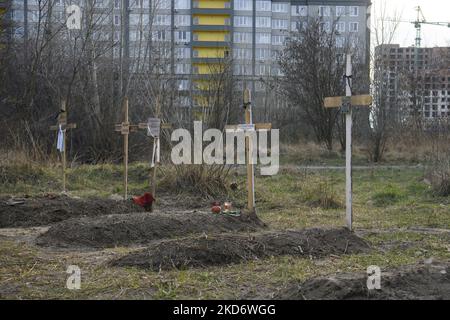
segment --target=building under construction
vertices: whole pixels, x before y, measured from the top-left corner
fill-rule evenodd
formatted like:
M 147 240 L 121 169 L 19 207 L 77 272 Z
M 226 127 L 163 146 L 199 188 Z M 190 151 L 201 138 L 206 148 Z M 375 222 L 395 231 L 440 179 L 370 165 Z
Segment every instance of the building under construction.
M 401 47 L 397 44 L 378 46 L 375 51 L 375 77 L 376 83 L 383 83 L 378 88 L 378 96 L 385 105 L 390 115 L 398 121 L 403 121 L 412 116 L 417 115 L 427 119 L 432 119 L 450 116 L 450 47 L 421 48 L 411 47 Z

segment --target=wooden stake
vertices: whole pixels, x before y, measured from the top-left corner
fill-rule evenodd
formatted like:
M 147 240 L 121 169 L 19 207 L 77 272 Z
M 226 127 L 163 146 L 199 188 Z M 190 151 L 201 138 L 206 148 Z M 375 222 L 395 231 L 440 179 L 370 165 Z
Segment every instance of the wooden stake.
M 124 146 L 123 144 L 124 150 L 123 149 L 124 154 L 124 200 L 126 200 L 128 196 L 127 192 L 128 188 L 128 147 L 129 129 L 127 130 L 122 132 L 124 139 Z M 124 114 L 124 121 L 123 125 L 129 127 L 128 108 L 128 98 L 126 97 L 125 96 L 123 104 Z
M 346 216 L 347 228 L 352 231 L 352 222 L 353 218 L 352 209 L 352 107 L 350 106 L 348 111 L 345 116 L 346 122 Z M 347 56 L 346 69 L 346 96 L 350 98 L 352 94 L 351 89 L 351 83 L 352 69 L 351 56 L 349 53 Z
M 73 123 L 69 124 L 67 122 L 67 115 L 66 104 L 65 100 L 61 100 L 61 108 L 58 115 L 57 125 L 50 126 L 50 130 L 54 130 L 59 131 L 60 126 L 63 131 L 63 149 L 61 153 L 62 173 L 62 186 L 63 192 L 66 192 L 66 156 L 66 149 L 67 145 L 66 140 L 66 129 L 72 129 L 76 128 L 76 124 Z
M 250 211 L 253 212 L 255 211 L 255 199 L 254 176 L 254 164 L 251 163 L 253 148 L 251 136 L 247 136 L 245 143 L 246 151 L 247 173 L 247 179 L 248 201 L 247 206 Z M 248 88 L 244 92 L 245 119 L 246 124 L 253 124 L 252 117 L 251 93 Z

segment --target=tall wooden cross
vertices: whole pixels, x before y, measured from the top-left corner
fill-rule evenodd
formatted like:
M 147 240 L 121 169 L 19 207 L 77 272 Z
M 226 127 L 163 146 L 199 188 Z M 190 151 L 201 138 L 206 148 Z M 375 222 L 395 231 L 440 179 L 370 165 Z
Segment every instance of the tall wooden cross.
M 71 129 L 76 129 L 76 123 L 67 123 L 67 115 L 66 104 L 65 100 L 61 100 L 61 108 L 58 115 L 57 120 L 57 125 L 50 126 L 50 130 L 58 131 L 57 147 L 61 154 L 62 170 L 62 178 L 63 192 L 66 192 L 66 130 Z
M 151 171 L 149 177 L 151 188 L 151 192 L 154 198 L 156 198 L 156 170 L 157 166 L 160 162 L 160 129 L 172 129 L 172 123 L 161 123 L 160 114 L 161 116 L 161 109 L 159 99 L 156 100 L 155 112 L 156 118 L 149 118 L 147 123 L 139 123 L 138 127 L 141 129 L 147 130 L 148 134 L 153 138 L 153 151 L 151 163 Z M 153 212 L 153 205 L 151 210 Z
M 161 129 L 166 129 L 171 128 L 171 124 L 163 123 L 162 125 L 159 118 L 150 118 L 147 123 L 132 124 L 129 122 L 128 109 L 129 111 L 128 99 L 129 98 L 125 97 L 123 103 L 124 122 L 115 125 L 115 131 L 120 132 L 124 138 L 123 142 L 124 164 L 124 199 L 127 199 L 128 195 L 128 140 L 130 132 L 136 132 L 140 129 L 144 130 L 148 130 L 152 133 L 158 133 L 153 135 L 154 141 L 154 147 L 153 164 L 152 175 L 150 179 L 152 187 L 152 194 L 155 198 L 156 186 L 156 164 L 159 163 L 159 138 L 160 140 L 159 131 Z M 157 109 L 159 110 L 159 103 Z M 159 114 L 159 111 L 156 113 Z
M 246 166 L 247 168 L 247 207 L 250 212 L 256 213 L 255 196 L 255 184 L 254 165 L 251 161 L 253 154 L 253 142 L 251 136 L 246 136 L 245 141 Z M 248 88 L 244 92 L 244 105 L 243 105 L 245 112 L 245 125 L 227 125 L 224 129 L 229 129 L 236 130 L 241 129 L 249 131 L 260 130 L 271 130 L 271 123 L 260 123 L 254 124 L 253 121 L 252 109 L 251 96 L 251 92 Z
M 348 229 L 352 230 L 353 211 L 352 210 L 352 107 L 357 106 L 370 106 L 372 103 L 372 96 L 368 95 L 352 95 L 351 87 L 352 75 L 351 55 L 349 53 L 346 58 L 346 74 L 344 77 L 346 81 L 346 97 L 328 97 L 324 99 L 324 104 L 325 108 L 340 108 L 343 113 L 345 113 L 346 131 L 346 220 Z
M 123 151 L 124 173 L 123 181 L 124 183 L 124 200 L 126 200 L 128 196 L 128 143 L 129 133 L 137 131 L 138 127 L 137 125 L 132 125 L 129 123 L 128 110 L 129 109 L 128 102 L 128 97 L 125 97 L 123 101 L 123 110 L 124 120 L 121 124 L 116 124 L 115 131 L 120 132 L 123 136 L 124 140 L 123 141 Z

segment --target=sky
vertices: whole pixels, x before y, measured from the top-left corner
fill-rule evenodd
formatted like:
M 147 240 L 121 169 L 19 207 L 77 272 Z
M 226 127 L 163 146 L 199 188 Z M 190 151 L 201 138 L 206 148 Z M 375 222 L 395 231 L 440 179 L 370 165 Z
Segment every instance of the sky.
M 420 6 L 427 22 L 450 22 L 450 0 L 372 0 L 372 19 L 380 18 L 374 15 L 374 10 L 379 12 L 380 5 L 385 4 L 387 8 L 388 15 L 397 12 L 401 15 L 401 21 L 416 21 L 417 13 L 415 7 Z M 422 47 L 446 46 L 450 46 L 450 28 L 446 27 L 422 24 Z M 415 41 L 416 30 L 413 24 L 409 23 L 400 23 L 400 24 L 393 43 L 397 43 L 403 46 L 412 46 Z

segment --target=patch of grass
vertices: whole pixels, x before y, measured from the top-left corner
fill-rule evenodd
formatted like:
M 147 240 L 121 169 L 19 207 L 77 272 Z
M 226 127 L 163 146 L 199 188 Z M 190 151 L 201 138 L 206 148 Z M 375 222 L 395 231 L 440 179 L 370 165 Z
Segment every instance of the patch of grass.
M 376 192 L 372 197 L 373 204 L 378 207 L 384 207 L 389 206 L 395 204 L 404 198 L 405 196 L 402 191 L 398 188 L 392 185 L 387 185 L 384 189 L 383 191 Z
M 300 188 L 300 196 L 307 205 L 313 207 L 317 207 L 325 209 L 338 209 L 343 208 L 343 202 L 338 196 L 336 192 L 333 187 L 332 183 L 327 178 L 319 177 L 314 177 L 316 178 L 311 178 L 304 181 L 303 182 Z

